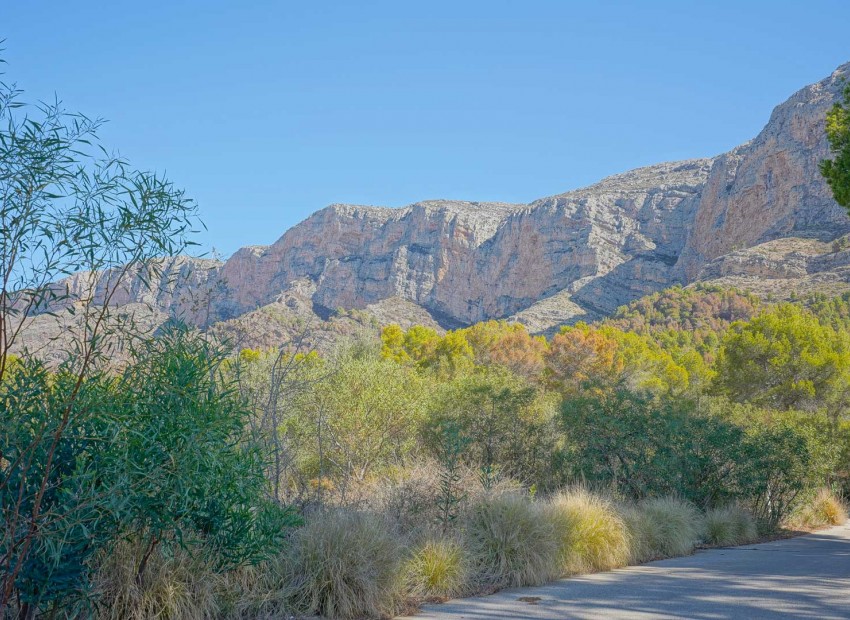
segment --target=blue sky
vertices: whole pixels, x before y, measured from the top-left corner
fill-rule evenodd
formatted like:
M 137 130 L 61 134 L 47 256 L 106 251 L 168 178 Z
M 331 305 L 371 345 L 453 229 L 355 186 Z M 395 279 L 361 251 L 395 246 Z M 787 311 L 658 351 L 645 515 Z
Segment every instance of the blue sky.
M 7 78 L 26 90 L 28 100 L 61 97 L 67 108 L 110 120 L 101 136 L 139 167 L 163 171 L 198 200 L 208 229 L 200 241 L 226 255 L 245 244 L 269 243 L 312 212 L 332 202 L 401 206 L 421 199 L 446 198 L 524 202 L 591 183 L 604 176 L 659 161 L 714 155 L 755 136 L 774 107 L 800 87 L 824 77 L 850 58 L 850 1 L 766 2 L 499 2 L 325 2 L 111 1 L 0 1 L 0 38 L 6 38 Z

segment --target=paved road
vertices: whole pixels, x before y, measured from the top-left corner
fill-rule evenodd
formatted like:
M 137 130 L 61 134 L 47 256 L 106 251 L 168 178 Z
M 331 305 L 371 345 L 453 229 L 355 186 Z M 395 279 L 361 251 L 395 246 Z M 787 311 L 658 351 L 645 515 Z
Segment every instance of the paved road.
M 823 619 L 850 618 L 850 524 L 789 540 L 739 547 L 701 551 L 692 556 L 660 561 L 640 566 L 562 580 L 542 587 L 506 590 L 490 596 L 452 601 L 439 605 L 427 605 L 415 618 L 419 620 L 473 620 L 519 618 L 557 619 L 578 618 L 596 619 L 619 618 L 630 619 L 681 618 L 715 620 L 723 618 L 760 619 L 815 618 Z

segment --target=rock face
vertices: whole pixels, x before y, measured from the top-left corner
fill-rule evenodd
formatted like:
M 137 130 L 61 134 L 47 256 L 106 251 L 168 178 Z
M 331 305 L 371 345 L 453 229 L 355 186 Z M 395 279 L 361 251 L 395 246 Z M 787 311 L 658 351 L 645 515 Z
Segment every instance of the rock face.
M 850 287 L 844 277 L 846 257 L 835 256 L 827 242 L 850 232 L 850 219 L 833 199 L 818 170 L 818 162 L 829 155 L 822 120 L 841 92 L 841 77 L 850 76 L 850 63 L 819 83 L 804 88 L 776 108 L 764 130 L 753 140 L 719 157 L 655 165 L 610 177 L 592 186 L 526 204 L 426 201 L 398 209 L 348 205 L 330 205 L 289 230 L 274 245 L 244 247 L 223 263 L 182 258 L 167 262 L 151 291 L 129 281 L 117 303 L 148 302 L 160 310 L 201 325 L 234 319 L 268 305 L 311 304 L 310 311 L 321 316 L 334 308 L 380 308 L 380 320 L 393 320 L 388 308 L 420 308 L 443 326 L 463 325 L 490 318 L 512 318 L 540 332 L 566 322 L 599 317 L 636 298 L 672 285 L 705 280 L 758 284 L 768 280 L 818 283 L 825 278 L 842 290 Z M 63 284 L 82 289 L 85 275 L 73 277 Z

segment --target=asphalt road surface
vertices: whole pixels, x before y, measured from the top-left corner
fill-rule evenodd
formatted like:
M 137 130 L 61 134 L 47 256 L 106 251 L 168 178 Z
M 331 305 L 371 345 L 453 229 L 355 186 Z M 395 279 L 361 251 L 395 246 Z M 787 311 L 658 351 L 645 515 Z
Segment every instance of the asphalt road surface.
M 670 559 L 604 573 L 566 579 L 540 587 L 505 590 L 490 596 L 456 600 L 437 605 L 427 605 L 414 617 L 418 620 L 473 620 L 519 618 L 557 619 L 578 618 L 595 619 L 633 619 L 680 618 L 714 620 L 725 618 L 760 619 L 815 618 L 821 619 L 850 618 L 850 526 L 844 525 L 796 538 L 775 542 L 701 551 L 692 556 Z

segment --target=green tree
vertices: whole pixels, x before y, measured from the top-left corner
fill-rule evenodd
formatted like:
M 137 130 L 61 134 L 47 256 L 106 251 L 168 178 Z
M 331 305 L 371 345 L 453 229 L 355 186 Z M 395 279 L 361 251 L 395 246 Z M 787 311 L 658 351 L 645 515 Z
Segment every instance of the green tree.
M 327 377 L 310 388 L 299 401 L 299 420 L 293 420 L 304 445 L 300 466 L 319 480 L 329 476 L 338 486 L 338 490 L 344 499 L 351 482 L 361 483 L 373 474 L 392 466 L 404 464 L 415 445 L 418 429 L 422 419 L 423 382 L 416 370 L 374 354 L 352 355 L 351 350 L 344 350 L 329 362 Z
M 748 323 L 737 323 L 726 337 L 717 364 L 716 386 L 736 402 L 749 402 L 768 408 L 811 410 L 826 409 L 835 423 L 845 407 L 850 387 L 850 346 L 846 333 L 821 324 L 813 314 L 793 304 L 780 304 L 762 313 Z
M 500 366 L 478 368 L 474 373 L 459 376 L 441 385 L 429 404 L 430 413 L 425 429 L 425 441 L 432 454 L 439 458 L 443 448 L 442 429 L 448 425 L 455 429 L 466 441 L 465 462 L 480 471 L 485 486 L 492 485 L 502 476 L 518 479 L 527 482 L 546 481 L 552 464 L 551 457 L 559 439 L 553 422 L 556 407 L 551 395 L 541 391 L 535 385 Z
M 231 566 L 262 559 L 274 549 L 296 519 L 269 499 L 263 454 L 249 440 L 248 424 L 251 413 L 232 381 L 221 374 L 221 365 L 226 356 L 200 336 L 177 324 L 166 327 L 157 339 L 145 341 L 131 366 L 124 372 L 114 388 L 120 418 L 98 467 L 107 487 L 124 499 L 117 516 L 121 534 L 145 539 L 146 551 L 137 569 L 137 579 L 142 580 L 148 558 L 159 547 L 191 546 L 206 553 L 207 561 L 216 566 Z
M 0 82 L 0 404 L 0 618 L 5 616 L 13 599 L 20 602 L 24 617 L 44 600 L 59 600 L 62 592 L 80 591 L 82 574 L 74 567 L 92 551 L 87 534 L 101 518 L 98 502 L 105 497 L 88 451 L 87 433 L 99 425 L 97 395 L 102 393 L 102 368 L 110 363 L 116 340 L 126 343 L 144 332 L 124 315 L 112 312 L 112 298 L 132 277 L 146 283 L 160 272 L 163 257 L 178 255 L 190 245 L 189 236 L 199 225 L 195 204 L 161 175 L 135 170 L 122 158 L 111 155 L 98 141 L 99 121 L 65 112 L 58 103 L 34 106 L 22 104 L 18 89 Z M 63 360 L 53 380 L 39 364 L 28 362 L 10 378 L 11 353 L 22 350 L 18 338 L 36 313 L 49 312 L 65 314 L 64 351 L 59 342 L 53 345 Z M 73 295 L 56 281 L 75 272 L 84 272 Z M 51 588 L 45 588 L 39 574 L 52 574 Z
M 843 104 L 837 101 L 826 116 L 826 134 L 832 151 L 834 155 L 834 159 L 823 160 L 820 165 L 821 172 L 831 189 L 836 201 L 850 212 L 850 85 L 845 87 Z

